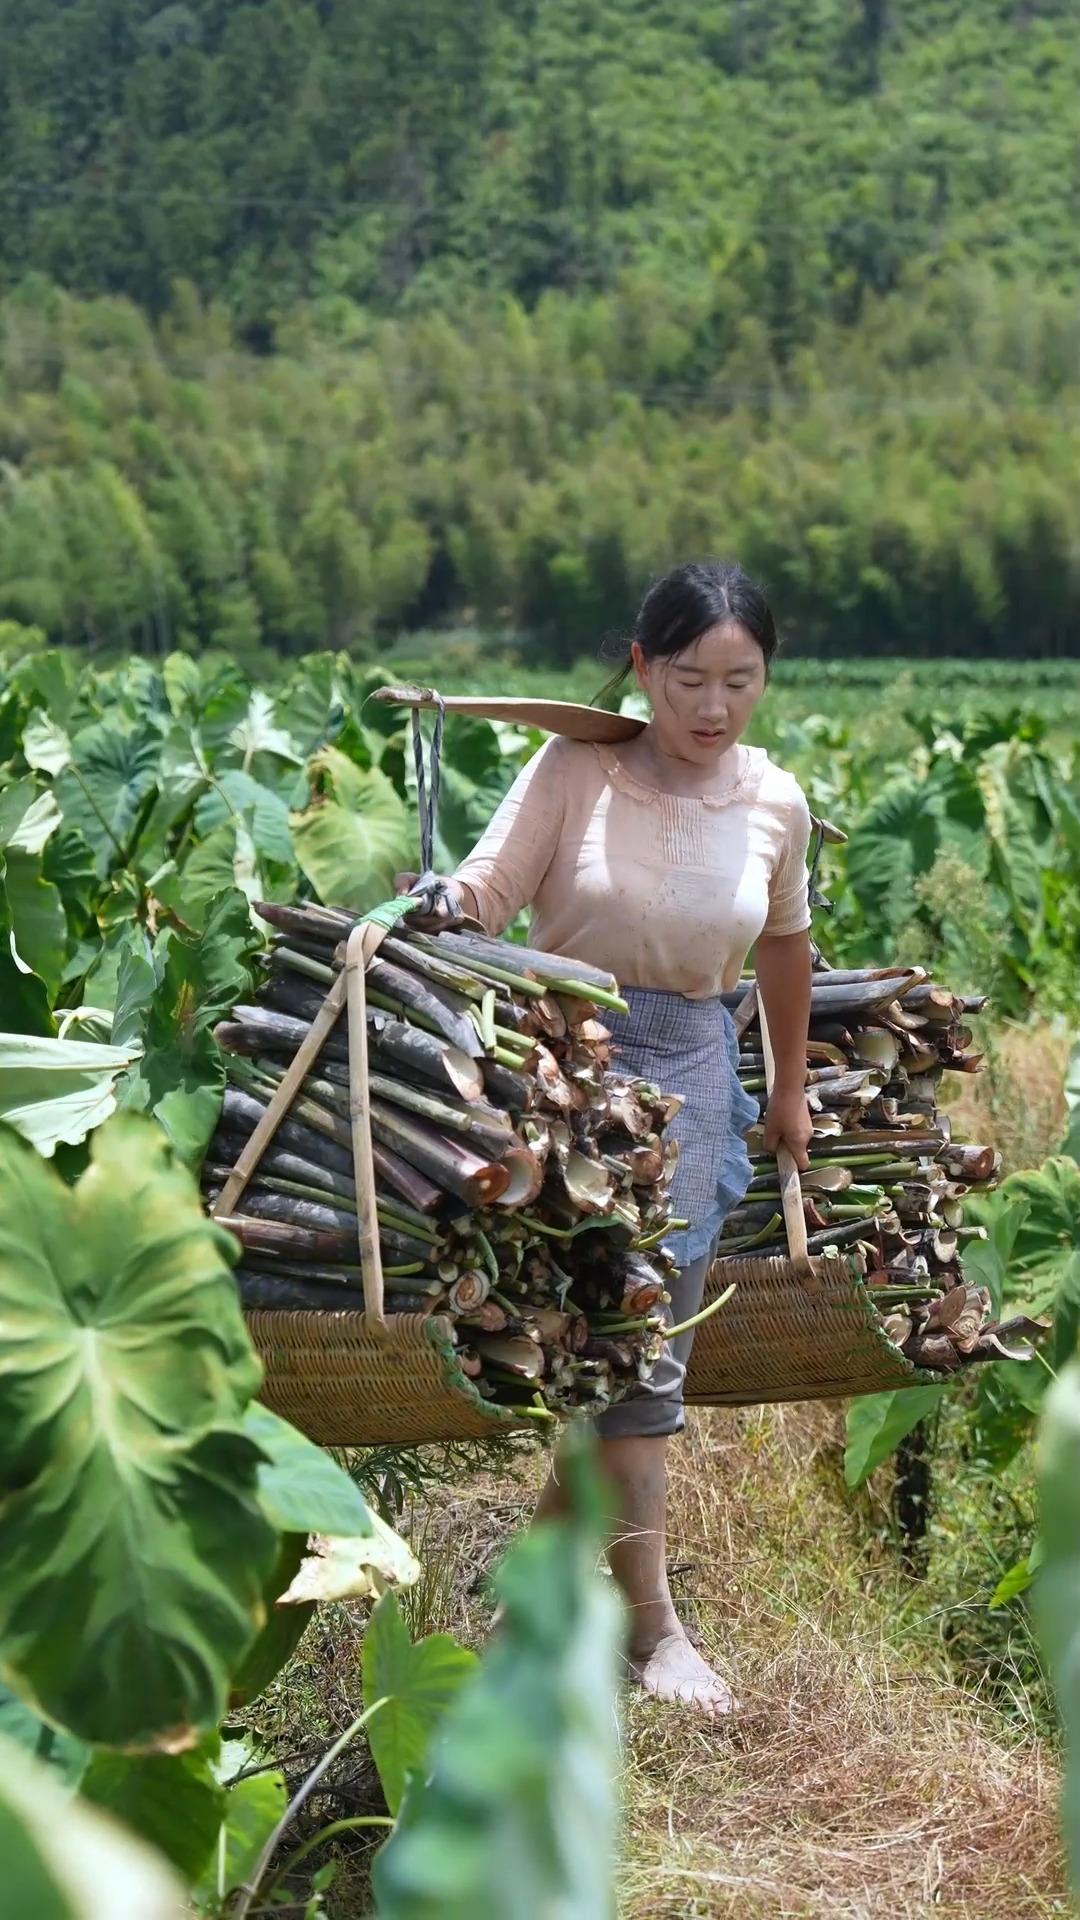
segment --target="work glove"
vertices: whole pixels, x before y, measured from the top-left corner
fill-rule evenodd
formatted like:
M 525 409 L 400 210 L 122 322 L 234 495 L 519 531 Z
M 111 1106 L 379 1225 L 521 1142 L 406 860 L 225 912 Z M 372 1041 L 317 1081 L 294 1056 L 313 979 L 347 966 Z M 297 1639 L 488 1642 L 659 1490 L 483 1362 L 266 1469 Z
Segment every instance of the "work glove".
M 395 891 L 398 895 L 407 894 L 415 897 L 417 903 L 407 916 L 410 925 L 422 931 L 440 932 L 464 925 L 483 931 L 465 908 L 461 891 L 454 881 L 429 871 L 419 875 L 407 872 L 395 875 Z

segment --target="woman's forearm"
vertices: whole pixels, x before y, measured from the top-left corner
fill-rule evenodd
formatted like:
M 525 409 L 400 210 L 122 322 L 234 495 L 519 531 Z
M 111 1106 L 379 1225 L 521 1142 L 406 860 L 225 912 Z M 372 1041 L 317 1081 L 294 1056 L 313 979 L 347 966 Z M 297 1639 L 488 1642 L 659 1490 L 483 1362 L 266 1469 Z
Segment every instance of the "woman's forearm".
M 806 1070 L 806 1049 L 811 997 L 811 952 L 808 932 L 789 935 L 760 935 L 755 947 L 754 966 L 760 998 L 768 1025 L 775 1063 L 775 1093 L 781 1096 L 804 1093 Z

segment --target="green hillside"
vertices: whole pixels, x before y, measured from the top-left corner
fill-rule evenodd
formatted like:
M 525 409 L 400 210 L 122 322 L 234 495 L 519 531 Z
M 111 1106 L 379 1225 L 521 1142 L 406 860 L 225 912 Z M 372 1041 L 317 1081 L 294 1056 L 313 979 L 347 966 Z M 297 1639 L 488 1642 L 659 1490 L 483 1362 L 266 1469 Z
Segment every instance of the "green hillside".
M 649 571 L 691 551 L 735 552 L 769 581 L 792 646 L 834 652 L 1059 653 L 1075 647 L 1075 249 L 1070 220 L 1076 34 L 1065 4 L 998 0 L 704 0 L 368 0 L 322 6 L 0 1 L 0 558 L 0 617 L 42 627 L 52 639 L 124 645 L 356 645 L 399 627 L 462 620 L 522 630 L 567 656 L 624 622 Z
M 1072 272 L 1075 252 L 1066 192 L 1072 161 L 1073 16 L 1063 0 L 570 0 L 325 0 L 319 5 L 130 0 L 4 0 L 0 28 L 7 55 L 0 99 L 1 255 L 8 273 L 35 266 L 81 292 L 119 291 L 160 312 L 178 275 L 228 302 L 259 340 L 296 298 L 332 294 L 418 307 L 492 286 L 532 302 L 545 288 L 599 289 L 632 264 L 673 274 L 687 290 L 726 279 L 765 311 L 781 358 L 821 313 L 851 320 L 866 292 L 887 293 L 913 265 L 924 275 L 962 259 L 988 259 L 1006 273 L 1058 280 Z

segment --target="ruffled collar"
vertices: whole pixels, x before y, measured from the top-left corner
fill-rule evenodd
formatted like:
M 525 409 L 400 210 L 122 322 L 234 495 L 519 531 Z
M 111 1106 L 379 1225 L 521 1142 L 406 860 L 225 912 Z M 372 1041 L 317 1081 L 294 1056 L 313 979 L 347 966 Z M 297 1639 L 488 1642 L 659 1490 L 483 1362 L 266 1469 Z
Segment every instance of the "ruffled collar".
M 735 803 L 753 800 L 760 789 L 768 761 L 767 752 L 762 748 L 738 745 L 736 751 L 740 757 L 740 770 L 736 779 L 731 785 L 715 793 L 699 796 L 677 796 L 646 785 L 632 776 L 609 746 L 593 742 L 594 749 L 612 787 L 641 804 L 653 805 L 668 802 L 718 809 Z

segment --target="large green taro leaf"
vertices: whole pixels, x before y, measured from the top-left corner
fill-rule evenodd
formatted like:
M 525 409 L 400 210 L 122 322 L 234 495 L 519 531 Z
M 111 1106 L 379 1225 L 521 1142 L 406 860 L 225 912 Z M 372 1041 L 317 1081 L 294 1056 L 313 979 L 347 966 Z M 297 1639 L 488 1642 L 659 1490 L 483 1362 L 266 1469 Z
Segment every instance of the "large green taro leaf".
M 87 1764 L 91 1750 L 86 1744 L 65 1731 L 48 1725 L 4 1684 L 0 1681 L 0 1742 L 7 1740 L 19 1745 L 52 1770 L 58 1779 L 73 1787 L 77 1784 Z
M 928 783 L 905 774 L 889 782 L 858 820 L 845 851 L 847 872 L 853 892 L 869 922 L 901 923 L 910 913 L 912 881 L 932 868 L 940 839 L 940 828 L 935 807 L 935 797 Z
M 265 1622 L 233 1678 L 229 1705 L 232 1713 L 247 1705 L 261 1694 L 294 1653 L 316 1611 L 316 1602 L 278 1604 L 281 1595 L 287 1591 L 299 1573 L 308 1549 L 308 1533 L 282 1534 L 278 1559 L 264 1589 Z
M 367 1736 L 389 1809 L 397 1815 L 410 1772 L 422 1772 L 429 1757 L 429 1748 L 452 1698 L 477 1666 L 477 1656 L 445 1633 L 432 1633 L 415 1644 L 410 1640 L 395 1593 L 388 1591 L 378 1600 L 364 1636 L 362 1655 L 364 1703 L 370 1709 L 379 1699 L 386 1703 L 372 1719 Z
M 10 943 L 18 962 L 43 981 L 49 994 L 55 996 L 63 973 L 67 940 L 67 922 L 59 890 L 43 877 L 41 856 L 9 847 L 4 855 L 5 873 L 4 878 L 12 935 Z
M 94 849 L 99 874 L 104 874 L 128 857 L 135 827 L 147 798 L 157 784 L 161 747 L 160 733 L 149 723 L 136 728 L 124 727 L 111 717 L 84 726 L 71 740 L 71 763 L 58 779 L 57 792 L 67 826 L 80 828 Z
M 119 977 L 113 1038 L 119 1042 L 138 1037 L 143 1042 L 144 1054 L 118 1091 L 122 1107 L 154 1112 L 184 1159 L 193 1165 L 201 1156 L 216 1124 L 224 1085 L 223 1064 L 211 1030 L 250 991 L 251 977 L 247 962 L 259 945 L 244 896 L 232 887 L 218 895 L 209 908 L 202 933 L 186 936 L 168 927 L 157 937 L 151 965 L 135 953 Z
M 173 1920 L 184 1911 L 182 1886 L 157 1853 L 57 1785 L 47 1769 L 32 1761 L 20 1747 L 0 1739 L 0 1856 L 4 1871 L 3 1912 L 11 1920 Z
M 1071 1357 L 1076 1344 L 1076 1312 L 1080 1304 L 1080 1251 L 1077 1247 L 1077 1224 L 1080 1219 L 1080 1170 L 1070 1156 L 1061 1155 L 1049 1157 L 1040 1168 L 1023 1169 L 1009 1175 L 1000 1191 L 1011 1201 L 1028 1204 L 1019 1224 L 1013 1249 L 1008 1297 L 1024 1299 L 1037 1313 L 1051 1312 L 1057 1318 L 1065 1310 L 1072 1308 L 1069 1336 L 1054 1358 L 1055 1367 L 1062 1365 Z
M 305 754 L 337 738 L 348 716 L 353 689 L 352 665 L 347 655 L 327 653 L 304 656 L 278 689 L 277 710 L 287 717 L 290 735 Z
M 1023 741 L 1001 741 L 990 748 L 978 766 L 977 779 L 985 810 L 985 829 L 993 849 L 996 873 L 1009 899 L 1013 920 L 1029 939 L 1035 937 L 1042 912 L 1041 869 L 1047 859 L 1037 836 L 1036 808 L 1024 797 L 1022 778 L 1032 751 Z
M 173 651 L 162 662 L 162 679 L 169 708 L 174 717 L 193 724 L 197 722 L 202 694 L 202 673 L 199 662 L 190 655 Z
M 229 816 L 194 846 L 178 872 L 173 863 L 155 877 L 154 894 L 185 928 L 200 931 L 205 927 L 214 898 L 226 888 L 237 887 L 251 904 L 261 899 L 288 901 L 296 897 L 298 873 L 294 859 L 282 864 L 259 854 L 245 816 Z
M 312 798 L 306 808 L 289 816 L 297 861 L 322 901 L 365 910 L 392 895 L 394 875 L 415 860 L 415 839 L 405 806 L 386 776 L 378 768 L 362 769 L 334 747 L 326 747 L 311 760 Z
M 1076 1227 L 1080 1212 L 1080 1171 L 1071 1159 L 1063 1155 L 1049 1158 L 1041 1168 L 1020 1170 L 1009 1175 L 996 1192 L 969 1197 L 964 1215 L 987 1228 L 989 1240 L 970 1243 L 964 1260 L 971 1278 L 989 1283 L 995 1312 L 1023 1311 L 1052 1318 L 1052 1331 L 1041 1349 L 1041 1363 L 1005 1360 L 981 1370 L 974 1407 L 980 1455 L 997 1469 L 1013 1457 L 1029 1434 L 1051 1379 L 1076 1354 L 1080 1313 L 1080 1255 L 1076 1243 Z M 1007 1266 L 998 1283 L 986 1267 L 1005 1226 Z
M 14 903 L 8 898 L 6 857 L 0 851 L 0 1018 L 8 1031 L 49 1036 L 55 1032 L 55 1022 L 51 1013 L 48 991 L 44 980 L 17 954 L 14 906 L 18 904 L 18 892 Z
M 847 1412 L 844 1464 L 847 1486 L 857 1488 L 895 1450 L 899 1443 L 920 1421 L 936 1411 L 947 1391 L 947 1383 L 941 1383 L 863 1395 L 853 1400 Z
M 58 889 L 74 933 L 84 925 L 98 899 L 99 885 L 95 869 L 93 851 L 82 832 L 63 826 L 50 840 L 43 854 L 43 875 Z
M 218 1841 L 227 1797 L 201 1750 L 182 1754 L 127 1755 L 103 1750 L 93 1756 L 78 1786 L 82 1800 L 111 1814 L 126 1827 L 157 1848 L 190 1883 L 205 1870 Z
M 50 996 L 55 995 L 62 976 L 67 942 L 67 921 L 59 890 L 43 876 L 43 857 L 49 841 L 62 819 L 53 793 L 36 793 L 32 780 L 15 781 L 0 792 L 0 850 L 5 864 L 4 883 L 10 927 L 8 943 L 12 961 L 22 970 L 33 973 L 43 981 Z
M 75 1188 L 66 1187 L 34 1150 L 5 1129 L 0 1135 L 0 1488 L 0 1675 L 38 1711 L 91 1742 L 132 1750 L 183 1751 L 225 1711 L 229 1682 L 261 1623 L 263 1588 L 277 1552 L 277 1533 L 260 1506 L 257 1481 L 261 1452 L 242 1430 L 242 1415 L 261 1379 L 229 1270 L 230 1239 L 203 1215 L 194 1181 L 176 1162 L 160 1129 L 135 1115 L 116 1115 L 94 1137 L 91 1164 Z
M 245 1416 L 245 1430 L 265 1457 L 259 1475 L 259 1493 L 264 1509 L 281 1533 L 315 1533 L 353 1538 L 374 1533 L 372 1515 L 358 1486 L 330 1455 L 269 1408 L 254 1402 Z
M 115 1109 L 114 1088 L 118 1075 L 136 1061 L 139 1045 L 118 1047 L 80 1040 L 0 1033 L 0 1116 L 49 1158 L 59 1144 L 78 1145 L 94 1127 L 101 1125 Z
M 61 773 L 70 765 L 71 743 L 66 731 L 57 721 L 41 710 L 36 710 L 27 721 L 22 738 L 22 750 L 28 766 L 55 776 Z
M 0 846 L 6 849 L 16 848 L 28 854 L 41 855 L 52 835 L 60 825 L 62 817 L 52 791 L 37 793 L 33 780 L 26 779 L 14 782 L 0 789 Z
M 206 836 L 224 821 L 248 820 L 257 855 L 285 864 L 294 859 L 287 804 L 278 793 L 243 769 L 231 768 L 218 775 L 209 789 L 198 802 L 195 809 L 195 828 L 200 837 Z
M 277 712 L 291 718 L 288 708 L 282 701 L 276 704 L 274 699 L 265 689 L 257 688 L 251 694 L 246 714 L 231 730 L 228 737 L 228 745 L 241 754 L 243 770 L 247 773 L 260 756 L 301 765 L 304 757 L 297 747 L 292 735 L 277 723 Z

